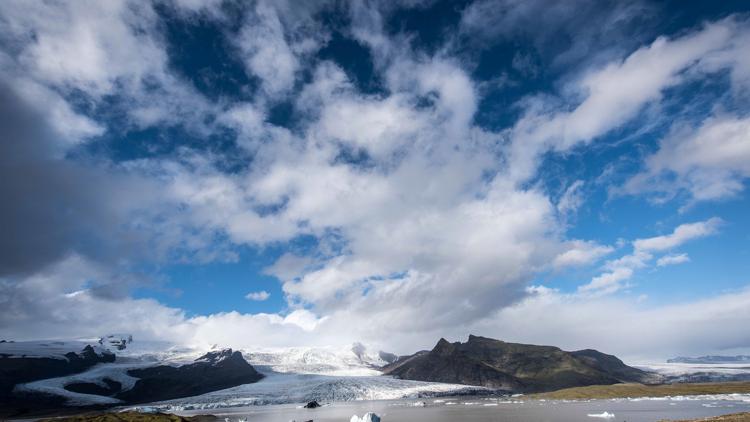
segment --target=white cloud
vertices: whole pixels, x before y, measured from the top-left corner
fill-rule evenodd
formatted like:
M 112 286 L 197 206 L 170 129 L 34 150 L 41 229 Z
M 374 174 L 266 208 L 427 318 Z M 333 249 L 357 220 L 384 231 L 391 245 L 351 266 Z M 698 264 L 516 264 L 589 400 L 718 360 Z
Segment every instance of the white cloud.
M 661 38 L 627 56 L 578 75 L 563 88 L 566 100 L 537 96 L 525 99 L 524 116 L 509 130 L 494 134 L 476 126 L 474 119 L 481 99 L 467 69 L 444 49 L 432 56 L 411 50 L 409 39 L 387 35 L 379 11 L 365 2 L 352 3 L 353 35 L 370 49 L 384 90 L 377 94 L 363 94 L 336 63 L 314 61 L 316 68 L 307 68 L 307 55 L 323 44 L 325 35 L 309 36 L 314 25 L 293 23 L 296 4 L 255 3 L 237 38 L 247 72 L 260 78 L 262 94 L 249 103 L 211 104 L 171 73 L 153 9 L 122 3 L 35 3 L 27 16 L 22 2 L 7 2 L 0 9 L 18 46 L 18 56 L 3 57 L 1 69 L 27 101 L 46 108 L 59 132 L 80 140 L 103 134 L 104 125 L 77 111 L 65 100 L 68 90 L 79 90 L 96 106 L 101 98 L 121 97 L 135 126 L 204 120 L 216 114 L 219 124 L 237 131 L 237 143 L 252 155 L 252 165 L 232 172 L 222 171 L 222 154 L 181 150 L 169 158 L 155 157 L 111 166 L 122 173 L 143 175 L 149 187 L 131 203 L 147 204 L 119 222 L 150 232 L 148 250 L 157 260 L 201 262 L 238 259 L 232 246 L 288 246 L 301 237 L 314 240 L 307 250 L 290 250 L 264 271 L 280 279 L 290 313 L 269 314 L 227 312 L 190 318 L 153 300 L 107 299 L 88 283 L 94 278 L 107 288 L 118 289 L 116 270 L 75 254 L 29 276 L 0 281 L 3 326 L 11 336 L 76 336 L 137 329 L 136 335 L 200 344 L 283 346 L 364 340 L 386 342 L 406 353 L 428 346 L 438 338 L 479 330 L 503 339 L 595 347 L 616 328 L 616 340 L 602 350 L 633 352 L 638 328 L 663 351 L 673 347 L 658 335 L 679 329 L 684 308 L 641 309 L 625 300 L 590 296 L 621 289 L 637 270 L 650 266 L 655 254 L 716 232 L 720 219 L 678 226 L 671 234 L 633 241 L 633 252 L 607 262 L 602 273 L 572 296 L 525 286 L 541 272 L 594 264 L 615 249 L 591 240 L 567 238 L 565 217 L 581 207 L 584 180 L 573 181 L 556 204 L 540 186 L 520 184 L 535 174 L 542 152 L 562 152 L 589 142 L 628 121 L 647 104 L 659 101 L 664 91 L 699 73 L 740 67 L 717 53 L 732 47 L 737 23 L 722 21 L 674 39 Z M 724 181 L 745 177 L 741 118 L 707 122 L 702 137 L 724 146 L 715 150 L 694 139 L 679 145 L 668 159 L 652 159 L 655 167 L 692 175 L 696 168 L 716 170 L 729 161 L 735 174 Z M 697 303 L 706 307 L 691 320 L 719 346 L 728 343 L 727 331 L 715 331 L 723 316 L 713 299 Z M 268 105 L 289 98 L 301 121 L 291 130 L 268 123 Z M 672 333 L 673 345 L 698 349 L 696 341 Z M 202 12 L 213 6 L 182 1 L 189 10 Z M 747 313 L 741 310 L 727 326 L 748 322 Z M 248 300 L 266 300 L 268 292 L 248 293 Z M 680 255 L 666 255 L 656 263 L 679 260 Z M 736 308 L 748 301 L 743 297 L 728 301 Z M 649 328 L 648 318 L 667 321 Z M 80 46 L 80 58 L 70 53 Z
M 71 257 L 46 271 L 9 285 L 5 279 L 0 282 L 0 325 L 6 338 L 21 339 L 92 337 L 114 331 L 133 333 L 137 340 L 162 340 L 203 347 L 218 344 L 228 347 L 260 347 L 345 345 L 356 339 L 377 344 L 380 348 L 406 354 L 429 347 L 440 337 L 463 341 L 468 333 L 485 335 L 510 341 L 557 345 L 567 350 L 593 348 L 635 361 L 642 359 L 661 359 L 678 354 L 707 354 L 730 348 L 750 348 L 750 339 L 744 329 L 750 322 L 750 290 L 742 290 L 684 303 L 649 307 L 637 298 L 621 297 L 591 297 L 584 295 L 568 295 L 540 287 L 530 288 L 528 296 L 516 304 L 496 310 L 469 324 L 435 326 L 423 331 L 393 330 L 393 326 L 374 329 L 371 324 L 379 315 L 366 314 L 342 310 L 322 318 L 307 310 L 295 310 L 287 315 L 228 312 L 189 318 L 182 312 L 147 299 L 113 301 L 93 295 L 85 286 L 88 280 L 107 278 L 106 271 L 79 257 Z
M 251 14 L 244 26 L 237 42 L 246 56 L 245 63 L 250 73 L 259 77 L 267 94 L 273 96 L 287 92 L 294 83 L 299 65 L 299 61 L 285 40 L 284 29 L 275 8 L 266 2 L 262 1 L 257 3 L 254 14 Z
M 555 257 L 553 263 L 553 267 L 581 266 L 591 264 L 614 251 L 614 247 L 599 244 L 595 242 L 576 240 L 567 243 L 571 247 Z
M 476 326 L 471 332 L 505 339 L 509 341 L 521 341 L 539 344 L 555 344 L 567 350 L 593 348 L 625 358 L 629 363 L 660 360 L 680 354 L 695 355 L 721 352 L 730 348 L 750 348 L 750 339 L 743 327 L 750 323 L 750 290 L 746 289 L 682 303 L 648 306 L 636 297 L 619 297 L 613 296 L 592 298 L 584 295 L 568 295 L 546 289 L 541 290 L 516 305 L 501 310 Z
M 32 4 L 14 0 L 0 3 L 0 19 L 4 23 L 2 34 L 6 44 L 14 44 L 2 56 L 0 70 L 19 96 L 39 110 L 48 114 L 50 123 L 70 145 L 104 133 L 104 125 L 76 111 L 72 104 L 88 101 L 92 104 L 122 104 L 128 122 L 138 127 L 146 127 L 157 123 L 186 124 L 198 128 L 203 120 L 194 116 L 205 116 L 213 111 L 206 100 L 171 72 L 158 21 L 158 16 L 151 3 L 79 1 L 49 2 Z
M 694 201 L 715 200 L 735 196 L 744 189 L 744 181 L 750 178 L 750 118 L 741 118 L 730 116 L 710 117 L 695 129 L 685 124 L 675 126 L 669 135 L 661 141 L 659 151 L 646 158 L 643 171 L 629 180 L 624 187 L 625 192 L 633 194 L 654 192 L 664 194 L 668 198 L 681 190 L 687 191 Z
M 584 185 L 584 181 L 580 180 L 577 180 L 568 186 L 563 194 L 558 201 L 557 206 L 558 213 L 565 218 L 570 215 L 575 214 L 584 201 L 582 189 Z
M 249 292 L 245 297 L 246 299 L 254 301 L 263 301 L 267 300 L 270 296 L 269 292 L 262 290 L 264 291 Z
M 704 221 L 684 224 L 675 228 L 671 234 L 636 240 L 632 242 L 633 252 L 615 260 L 608 261 L 605 265 L 606 272 L 595 277 L 587 284 L 578 287 L 578 292 L 600 295 L 616 292 L 626 286 L 625 282 L 631 278 L 637 269 L 641 269 L 647 267 L 653 259 L 653 252 L 661 252 L 672 249 L 692 240 L 715 234 L 723 222 L 720 218 L 714 217 Z M 685 254 L 680 255 L 669 255 L 661 257 L 657 262 L 657 266 L 662 266 L 687 262 L 690 258 Z
M 714 217 L 705 221 L 679 225 L 671 234 L 642 239 L 636 239 L 633 243 L 635 249 L 645 251 L 662 251 L 674 248 L 690 240 L 711 235 L 716 233 L 719 227 L 723 223 L 720 218 Z
M 523 181 L 535 174 L 538 156 L 547 150 L 564 151 L 582 143 L 587 143 L 625 123 L 647 104 L 659 100 L 664 90 L 684 82 L 689 73 L 683 72 L 708 54 L 725 48 L 737 30 L 734 21 L 721 21 L 707 25 L 701 30 L 673 39 L 661 37 L 648 46 L 640 48 L 621 61 L 614 61 L 599 69 L 584 73 L 582 77 L 568 86 L 565 91 L 575 93 L 575 97 L 584 99 L 570 111 L 550 110 L 544 98 L 529 99 L 526 113 L 514 126 L 510 134 L 512 142 L 509 154 L 510 172 L 512 178 Z
M 685 252 L 681 254 L 672 254 L 663 256 L 658 259 L 656 264 L 660 267 L 664 266 L 675 265 L 691 261 L 689 257 Z

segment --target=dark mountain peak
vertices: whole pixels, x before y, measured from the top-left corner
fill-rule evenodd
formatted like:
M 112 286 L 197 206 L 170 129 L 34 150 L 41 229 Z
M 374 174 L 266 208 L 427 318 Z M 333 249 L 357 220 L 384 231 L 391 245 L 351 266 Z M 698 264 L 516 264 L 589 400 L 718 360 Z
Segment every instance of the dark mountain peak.
M 230 348 L 220 350 L 208 352 L 194 361 L 199 362 L 204 362 L 212 364 L 217 364 L 228 360 L 235 361 L 242 360 L 244 363 L 244 359 L 239 351 L 235 352 Z
M 472 334 L 469 334 L 467 343 L 473 343 L 489 341 L 500 343 L 504 343 L 503 341 L 489 338 L 481 336 L 477 336 Z
M 470 334 L 467 342 L 451 343 L 441 337 L 432 351 L 401 358 L 395 363 L 384 367 L 384 373 L 405 379 L 477 385 L 519 392 L 538 392 L 570 387 L 623 382 L 649 382 L 654 375 L 626 365 L 616 357 L 590 349 L 573 352 L 567 352 L 557 347 L 511 343 Z
M 441 338 L 433 349 L 431 353 L 434 353 L 440 355 L 448 355 L 454 352 L 456 348 L 456 344 L 450 343 L 445 338 Z
M 195 360 L 195 362 L 177 367 L 164 365 L 135 369 L 128 371 L 128 375 L 139 378 L 134 387 L 117 395 L 118 398 L 128 403 L 137 403 L 151 401 L 158 401 L 203 394 L 212 391 L 255 382 L 263 378 L 244 358 L 240 352 L 229 349 L 223 349 L 209 352 Z

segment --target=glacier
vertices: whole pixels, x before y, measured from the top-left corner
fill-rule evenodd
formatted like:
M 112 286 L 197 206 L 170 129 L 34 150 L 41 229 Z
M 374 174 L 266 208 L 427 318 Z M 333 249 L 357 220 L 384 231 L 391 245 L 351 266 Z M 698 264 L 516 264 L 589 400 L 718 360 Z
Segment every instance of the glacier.
M 266 377 L 257 383 L 243 385 L 202 395 L 149 404 L 148 408 L 171 411 L 271 404 L 304 403 L 315 400 L 322 403 L 359 400 L 378 400 L 488 393 L 493 390 L 462 385 L 402 380 L 382 375 L 378 368 L 388 363 L 383 358 L 387 353 L 369 351 L 360 343 L 345 347 L 306 347 L 241 349 L 243 357 Z M 98 364 L 81 373 L 20 384 L 15 388 L 21 392 L 52 394 L 66 398 L 68 405 L 80 406 L 93 405 L 119 405 L 120 401 L 111 397 L 73 392 L 65 389 L 66 384 L 86 382 L 104 386 L 106 378 L 122 383 L 122 391 L 130 390 L 138 379 L 127 374 L 128 370 L 157 365 L 180 365 L 191 362 L 206 352 L 206 348 L 178 346 L 166 342 L 150 341 L 127 341 L 125 349 L 120 347 L 124 342 L 117 340 L 120 336 L 106 336 L 102 342 L 97 339 L 88 339 L 65 342 L 43 342 L 5 343 L 2 349 L 9 355 L 18 356 L 25 355 L 62 357 L 66 352 L 80 349 L 89 343 L 100 349 L 116 349 L 116 362 Z
M 275 404 L 318 402 L 323 403 L 362 400 L 390 400 L 408 398 L 485 393 L 491 393 L 490 389 L 463 385 L 403 380 L 383 375 L 377 368 L 387 363 L 381 357 L 381 353 L 368 353 L 359 347 L 347 348 L 321 347 L 297 347 L 266 349 L 243 350 L 243 357 L 266 377 L 258 382 L 196 396 L 149 404 L 149 408 L 171 412 L 188 410 Z

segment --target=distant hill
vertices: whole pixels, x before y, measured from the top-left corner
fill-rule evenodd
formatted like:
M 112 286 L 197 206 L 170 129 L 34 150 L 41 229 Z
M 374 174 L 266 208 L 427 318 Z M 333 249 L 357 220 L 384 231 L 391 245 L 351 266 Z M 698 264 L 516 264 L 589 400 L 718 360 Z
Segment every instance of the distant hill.
M 515 392 L 541 392 L 587 385 L 605 385 L 623 382 L 656 383 L 661 379 L 658 375 L 628 366 L 616 357 L 590 349 L 572 352 L 567 352 L 555 347 L 510 343 L 488 338 L 470 335 L 466 343 L 457 342 L 453 343 L 441 339 L 431 351 L 424 351 L 401 358 L 383 368 L 384 373 L 402 379 L 475 385 Z
M 746 355 L 729 356 L 713 355 L 707 355 L 709 356 L 691 357 L 677 357 L 667 360 L 668 363 L 677 363 L 700 364 L 730 364 L 745 363 L 750 364 L 750 356 Z

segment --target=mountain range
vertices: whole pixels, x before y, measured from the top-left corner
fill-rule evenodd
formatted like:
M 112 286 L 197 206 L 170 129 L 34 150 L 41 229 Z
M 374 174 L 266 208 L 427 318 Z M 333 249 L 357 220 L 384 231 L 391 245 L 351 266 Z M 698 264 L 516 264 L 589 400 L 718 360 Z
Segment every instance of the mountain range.
M 471 335 L 466 343 L 457 342 L 451 343 L 441 338 L 433 349 L 402 357 L 383 368 L 383 373 L 403 379 L 462 384 L 481 386 L 513 392 L 527 393 L 549 391 L 565 388 L 592 385 L 606 385 L 624 382 L 657 383 L 661 380 L 658 375 L 625 365 L 621 360 L 614 356 L 589 349 L 571 352 L 564 351 L 557 347 L 510 343 L 488 338 Z
M 707 355 L 709 356 L 691 357 L 683 357 L 683 356 L 672 358 L 667 360 L 668 363 L 706 364 L 750 364 L 750 356 L 746 355 L 727 356 L 717 355 Z
M 663 379 L 658 375 L 628 366 L 616 357 L 590 349 L 568 352 L 555 347 L 511 343 L 471 335 L 466 343 L 440 340 L 432 350 L 400 357 L 384 352 L 372 353 L 359 343 L 348 349 L 316 348 L 262 349 L 240 351 L 214 349 L 206 353 L 191 349 L 148 345 L 132 341 L 130 336 L 110 336 L 97 341 L 0 342 L 0 416 L 29 414 L 68 407 L 103 408 L 120 405 L 168 401 L 175 405 L 215 407 L 240 403 L 255 404 L 361 399 L 394 398 L 417 394 L 423 396 L 491 393 L 495 392 L 524 393 L 547 391 L 570 387 L 625 382 L 655 383 Z

